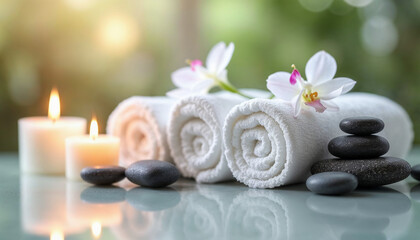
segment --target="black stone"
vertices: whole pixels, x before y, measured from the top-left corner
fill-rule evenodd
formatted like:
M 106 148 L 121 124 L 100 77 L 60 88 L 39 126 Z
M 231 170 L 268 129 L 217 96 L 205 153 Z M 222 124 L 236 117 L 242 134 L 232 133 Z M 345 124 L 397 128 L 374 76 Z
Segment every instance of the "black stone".
M 379 157 L 387 153 L 389 149 L 389 142 L 385 138 L 378 136 L 374 135 L 366 136 L 358 136 L 353 135 L 349 136 L 343 136 L 337 137 L 331 140 L 328 145 L 328 149 L 331 154 L 337 157 L 344 159 L 356 159 L 363 158 L 361 159 L 375 158 Z
M 412 167 L 411 176 L 415 179 L 419 181 L 420 181 L 420 164 L 418 165 L 416 165 Z
M 124 179 L 125 177 L 125 168 L 118 166 L 97 166 L 93 167 L 87 167 L 83 169 L 82 170 L 80 174 L 82 179 L 87 182 L 92 184 L 99 185 L 110 185 L 114 183 L 118 182 Z
M 347 133 L 361 136 L 364 135 L 369 135 L 377 133 L 383 130 L 384 128 L 384 123 L 381 119 L 370 117 L 353 117 L 351 118 L 347 118 L 342 120 L 339 125 L 341 130 Z
M 357 188 L 358 183 L 357 178 L 353 175 L 348 173 L 342 172 L 324 172 L 313 175 L 307 179 L 306 184 L 307 188 L 311 191 L 318 194 L 329 195 L 338 195 L 347 193 L 351 192 Z
M 177 181 L 180 177 L 180 173 L 178 169 L 172 164 L 168 162 L 156 160 L 142 160 L 132 164 L 126 169 L 125 174 L 128 180 L 136 184 L 140 185 L 144 187 L 158 188 L 167 186 Z
M 315 174 L 323 172 L 345 172 L 350 173 L 356 176 L 360 187 L 375 187 L 389 184 L 401 181 L 408 177 L 411 171 L 411 167 L 409 163 L 402 159 L 391 157 L 383 157 L 379 158 L 366 160 L 345 160 L 345 161 L 338 159 L 323 160 L 315 163 L 311 169 L 312 174 Z

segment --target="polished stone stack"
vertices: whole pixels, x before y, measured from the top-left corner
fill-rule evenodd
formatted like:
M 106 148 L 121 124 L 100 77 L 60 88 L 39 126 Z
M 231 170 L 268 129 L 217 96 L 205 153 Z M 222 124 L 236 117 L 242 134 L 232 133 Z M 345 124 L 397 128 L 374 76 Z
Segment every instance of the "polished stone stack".
M 392 157 L 380 157 L 388 152 L 389 148 L 389 142 L 384 138 L 375 134 L 383 130 L 384 124 L 382 120 L 376 118 L 366 117 L 358 117 L 356 118 L 346 118 L 340 122 L 340 126 L 341 130 L 352 135 L 340 136 L 335 138 L 330 141 L 328 145 L 328 151 L 339 159 L 330 159 L 317 162 L 313 165 L 311 170 L 312 174 L 324 172 L 346 172 L 357 176 L 359 186 L 364 187 L 374 187 L 394 183 L 402 180 L 409 176 L 411 171 L 410 165 L 404 160 Z

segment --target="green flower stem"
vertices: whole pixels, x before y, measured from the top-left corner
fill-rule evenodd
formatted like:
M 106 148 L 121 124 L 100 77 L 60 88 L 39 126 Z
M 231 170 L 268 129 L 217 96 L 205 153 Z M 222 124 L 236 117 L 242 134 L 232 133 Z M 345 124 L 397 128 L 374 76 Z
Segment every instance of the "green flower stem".
M 218 79 L 216 79 L 217 84 L 224 90 L 234 93 L 249 99 L 253 99 L 254 98 L 250 96 L 243 93 L 236 88 L 228 82 L 222 81 Z

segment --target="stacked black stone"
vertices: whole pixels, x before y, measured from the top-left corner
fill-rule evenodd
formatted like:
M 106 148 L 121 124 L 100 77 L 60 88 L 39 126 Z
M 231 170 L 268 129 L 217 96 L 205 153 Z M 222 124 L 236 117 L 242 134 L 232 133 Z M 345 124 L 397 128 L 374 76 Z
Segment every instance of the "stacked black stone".
M 384 122 L 380 119 L 369 117 L 356 117 L 343 119 L 340 123 L 340 129 L 345 132 L 351 135 L 337 137 L 331 140 L 328 145 L 328 151 L 339 159 L 330 159 L 317 162 L 313 165 L 311 170 L 312 174 L 324 172 L 346 172 L 357 176 L 359 186 L 364 187 L 374 187 L 394 183 L 402 180 L 408 177 L 411 171 L 411 167 L 409 163 L 402 159 L 391 157 L 380 157 L 388 152 L 390 146 L 388 141 L 384 138 L 375 134 L 383 130 L 384 126 Z

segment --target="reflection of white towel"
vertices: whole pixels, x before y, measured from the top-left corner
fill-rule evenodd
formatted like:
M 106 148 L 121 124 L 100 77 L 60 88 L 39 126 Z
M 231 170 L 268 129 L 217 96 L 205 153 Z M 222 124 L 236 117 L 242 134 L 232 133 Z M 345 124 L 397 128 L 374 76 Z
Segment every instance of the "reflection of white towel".
M 126 166 L 136 161 L 149 159 L 158 160 L 171 161 L 166 139 L 166 126 L 169 116 L 170 109 L 176 100 L 165 97 L 140 97 L 136 96 L 127 99 L 120 103 L 110 116 L 108 120 L 107 129 L 107 133 L 113 135 L 120 137 L 121 142 L 120 159 L 120 164 Z
M 377 117 L 385 121 L 385 129 L 379 134 L 387 138 L 390 143 L 390 149 L 387 155 L 397 157 L 403 157 L 409 152 L 413 138 L 412 124 L 406 112 L 396 103 L 384 97 L 363 93 L 352 93 L 340 97 L 334 100 L 340 107 L 340 112 L 327 112 L 320 114 L 313 111 L 306 111 L 294 119 L 293 110 L 290 105 L 279 100 L 256 99 L 248 101 L 234 107 L 227 117 L 224 128 L 224 142 L 228 164 L 235 178 L 253 188 L 273 188 L 283 185 L 301 182 L 307 178 L 311 165 L 316 161 L 331 157 L 327 150 L 327 144 L 333 138 L 344 134 L 339 128 L 339 122 L 346 117 L 367 116 Z
M 280 197 L 280 192 L 274 192 L 267 190 L 250 190 L 241 194 L 235 199 L 230 207 L 227 217 L 226 235 L 226 239 L 288 239 L 288 221 L 286 211 Z
M 223 124 L 226 116 L 232 107 L 246 100 L 246 99 L 237 95 L 225 92 L 222 93 L 188 97 L 183 99 L 176 104 L 172 111 L 171 118 L 168 129 L 168 141 L 172 156 L 177 166 L 185 177 L 191 177 L 195 178 L 197 182 L 210 183 L 225 181 L 234 179 L 228 167 L 223 153 L 222 130 Z M 252 91 L 253 95 L 263 95 L 267 92 L 257 91 Z

